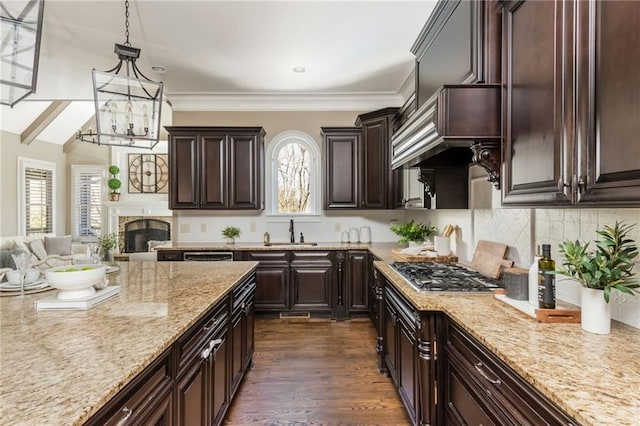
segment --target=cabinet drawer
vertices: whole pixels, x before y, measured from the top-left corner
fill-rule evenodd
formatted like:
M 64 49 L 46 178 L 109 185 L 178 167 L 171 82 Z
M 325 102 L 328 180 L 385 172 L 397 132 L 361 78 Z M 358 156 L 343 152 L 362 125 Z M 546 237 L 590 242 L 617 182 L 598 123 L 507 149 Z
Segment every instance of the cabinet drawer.
M 292 255 L 291 259 L 292 263 L 296 263 L 323 262 L 331 262 L 332 256 L 332 251 L 317 251 L 319 252 L 311 251 L 294 251 L 290 253 Z
M 114 425 L 143 423 L 146 416 L 151 415 L 161 402 L 170 394 L 172 383 L 170 350 L 168 350 L 149 366 L 112 399 L 109 403 L 87 422 L 87 425 Z
M 225 299 L 219 303 L 211 310 L 194 326 L 177 341 L 176 346 L 176 357 L 178 360 L 178 376 L 181 376 L 194 358 L 199 356 L 203 347 L 213 334 L 227 325 L 229 316 L 228 309 L 228 298 Z
M 254 296 L 256 288 L 256 277 L 254 273 L 243 283 L 233 289 L 233 302 L 232 311 L 235 315 L 235 313 L 239 307 L 245 306 L 250 303 Z
M 157 255 L 157 260 L 160 261 L 183 261 L 183 251 L 179 250 L 158 250 Z
M 551 401 L 530 385 L 510 367 L 499 359 L 475 339 L 449 320 L 447 344 L 447 357 L 452 360 L 456 360 L 468 375 L 471 380 L 481 388 L 488 399 L 500 409 L 513 424 L 534 424 L 571 425 L 578 424 L 567 415 Z
M 289 260 L 288 251 L 258 251 L 256 252 L 245 252 L 244 260 L 249 261 L 257 261 L 261 263 L 287 263 L 288 265 Z

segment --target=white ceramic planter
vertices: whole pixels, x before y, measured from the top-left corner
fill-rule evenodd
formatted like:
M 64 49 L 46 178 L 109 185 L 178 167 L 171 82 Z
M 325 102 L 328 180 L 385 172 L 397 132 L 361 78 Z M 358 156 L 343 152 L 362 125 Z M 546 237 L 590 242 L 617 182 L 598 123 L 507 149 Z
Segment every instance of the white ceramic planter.
M 611 305 L 604 300 L 603 290 L 581 287 L 581 325 L 583 330 L 596 334 L 609 334 L 611 322 Z

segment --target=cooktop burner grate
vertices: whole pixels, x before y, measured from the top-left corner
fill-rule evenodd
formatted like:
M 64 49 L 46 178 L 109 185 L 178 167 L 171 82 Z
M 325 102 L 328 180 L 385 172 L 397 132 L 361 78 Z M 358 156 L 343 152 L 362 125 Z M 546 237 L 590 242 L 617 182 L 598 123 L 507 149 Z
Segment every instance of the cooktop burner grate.
M 497 288 L 501 288 L 502 284 L 498 281 L 485 277 L 477 272 L 452 263 L 443 263 L 421 262 L 417 263 L 407 262 L 396 262 L 390 265 L 390 266 L 402 275 L 408 283 L 418 291 L 423 292 L 491 292 Z

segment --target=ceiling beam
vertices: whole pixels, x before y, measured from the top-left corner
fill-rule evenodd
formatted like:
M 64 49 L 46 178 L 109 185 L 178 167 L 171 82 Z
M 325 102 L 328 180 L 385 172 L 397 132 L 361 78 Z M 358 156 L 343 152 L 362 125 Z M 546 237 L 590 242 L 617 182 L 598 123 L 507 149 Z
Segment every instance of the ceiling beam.
M 74 133 L 63 145 L 63 152 L 66 153 L 70 152 L 77 142 L 81 142 L 77 138 L 77 133 Z M 83 124 L 80 131 L 83 133 L 88 131 L 91 126 L 95 124 L 95 113 Z
M 71 101 L 53 101 L 29 126 L 25 131 L 21 133 L 21 143 L 27 145 L 34 141 L 46 127 L 62 113 L 71 103 Z

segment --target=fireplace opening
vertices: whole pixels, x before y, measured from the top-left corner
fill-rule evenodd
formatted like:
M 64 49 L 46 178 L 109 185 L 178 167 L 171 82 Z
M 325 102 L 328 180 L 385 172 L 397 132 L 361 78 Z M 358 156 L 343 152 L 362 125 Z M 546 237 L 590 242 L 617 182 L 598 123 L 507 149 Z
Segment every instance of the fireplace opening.
M 148 241 L 156 240 L 159 241 L 167 241 L 171 239 L 170 230 L 171 223 L 165 221 L 154 219 L 139 219 L 124 224 L 124 235 L 125 253 L 144 252 L 148 252 Z

